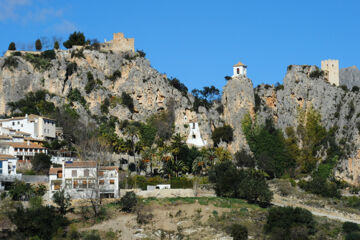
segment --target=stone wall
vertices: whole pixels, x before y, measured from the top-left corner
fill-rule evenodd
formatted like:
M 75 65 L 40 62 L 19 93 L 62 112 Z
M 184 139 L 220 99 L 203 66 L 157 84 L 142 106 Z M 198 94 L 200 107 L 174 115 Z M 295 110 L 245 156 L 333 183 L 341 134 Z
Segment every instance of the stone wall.
M 110 50 L 114 52 L 123 52 L 130 51 L 134 52 L 134 38 L 125 38 L 123 33 L 114 33 L 113 36 L 113 40 L 103 43 L 101 47 L 103 51 L 104 50 Z

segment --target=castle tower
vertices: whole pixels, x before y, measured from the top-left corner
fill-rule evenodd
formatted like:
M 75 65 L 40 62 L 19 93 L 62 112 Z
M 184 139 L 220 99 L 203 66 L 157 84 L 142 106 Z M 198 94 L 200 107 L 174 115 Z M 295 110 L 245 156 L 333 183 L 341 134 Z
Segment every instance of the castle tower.
M 233 77 L 240 76 L 246 76 L 247 72 L 247 66 L 243 64 L 243 63 L 239 61 L 238 63 L 233 66 Z
M 325 60 L 321 61 L 321 68 L 324 72 L 325 74 L 325 78 L 330 84 L 334 84 L 337 86 L 341 85 L 340 84 L 339 75 L 339 62 L 338 60 L 334 60 L 328 59 L 330 60 Z

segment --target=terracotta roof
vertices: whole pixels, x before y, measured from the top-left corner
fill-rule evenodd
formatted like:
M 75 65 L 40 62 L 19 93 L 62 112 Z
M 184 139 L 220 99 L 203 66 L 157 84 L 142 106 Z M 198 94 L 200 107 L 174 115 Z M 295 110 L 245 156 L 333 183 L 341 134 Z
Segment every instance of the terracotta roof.
M 25 142 L 11 142 L 7 143 L 8 142 L 4 143 L 3 144 L 11 146 L 15 148 L 25 148 L 40 149 L 44 149 L 46 148 L 38 144 L 33 143 L 29 143 L 29 144 Z
M 241 62 L 239 61 L 238 63 L 233 66 L 233 67 L 246 66 Z
M 50 120 L 54 120 L 55 121 L 54 119 L 43 116 L 35 115 L 36 114 L 32 114 L 28 115 L 29 120 L 32 121 L 33 121 L 38 118 L 42 118 Z
M 12 137 L 8 135 L 0 135 L 0 139 L 12 139 Z
M 24 138 L 24 136 L 18 135 L 12 135 L 13 138 Z
M 44 142 L 44 140 L 32 138 L 33 137 L 24 137 L 24 140 L 27 140 L 37 142 Z
M 77 168 L 92 167 L 96 167 L 96 162 L 92 161 L 74 161 L 76 162 L 69 163 L 65 163 L 65 167 L 72 168 Z
M 61 169 L 63 168 L 50 168 L 49 171 L 49 175 L 57 175 L 58 172 L 63 170 Z
M 0 154 L 0 161 L 8 160 L 9 159 L 17 159 L 17 158 L 11 155 L 4 155 Z
M 102 169 L 100 170 L 119 170 L 119 167 L 115 166 L 105 166 L 100 168 Z

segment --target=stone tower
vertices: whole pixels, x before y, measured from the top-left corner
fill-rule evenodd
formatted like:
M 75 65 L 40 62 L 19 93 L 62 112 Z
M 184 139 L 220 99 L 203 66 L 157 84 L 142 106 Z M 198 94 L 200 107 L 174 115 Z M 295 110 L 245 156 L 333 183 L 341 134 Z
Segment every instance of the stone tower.
M 113 40 L 111 40 L 102 44 L 101 45 L 101 49 L 109 51 L 110 50 L 114 52 L 124 52 L 129 51 L 134 52 L 134 38 L 125 38 L 123 33 L 114 33 L 113 36 Z
M 239 61 L 238 63 L 233 66 L 233 77 L 240 76 L 246 76 L 247 72 L 247 66 L 243 64 L 243 63 Z
M 338 60 L 334 60 L 328 59 L 330 60 L 325 60 L 321 61 L 321 68 L 324 72 L 325 74 L 325 78 L 330 84 L 334 84 L 337 86 L 341 85 L 340 84 L 339 75 L 339 62 Z

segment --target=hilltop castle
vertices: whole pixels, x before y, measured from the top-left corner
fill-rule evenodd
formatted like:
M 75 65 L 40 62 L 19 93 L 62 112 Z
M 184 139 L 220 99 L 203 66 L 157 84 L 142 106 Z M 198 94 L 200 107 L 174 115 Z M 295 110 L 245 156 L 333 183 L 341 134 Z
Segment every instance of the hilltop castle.
M 130 51 L 134 52 L 134 38 L 125 38 L 123 33 L 119 33 L 121 32 L 117 33 L 114 33 L 113 36 L 113 40 L 108 41 L 101 44 L 101 49 L 107 51 L 105 50 L 109 51 L 110 50 L 114 52 L 119 52 Z
M 326 80 L 331 84 L 338 86 L 340 85 L 339 70 L 339 62 L 338 60 L 334 60 L 328 59 L 330 60 L 325 60 L 321 61 L 321 69 L 324 71 L 325 75 L 324 75 Z

